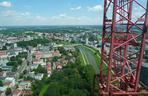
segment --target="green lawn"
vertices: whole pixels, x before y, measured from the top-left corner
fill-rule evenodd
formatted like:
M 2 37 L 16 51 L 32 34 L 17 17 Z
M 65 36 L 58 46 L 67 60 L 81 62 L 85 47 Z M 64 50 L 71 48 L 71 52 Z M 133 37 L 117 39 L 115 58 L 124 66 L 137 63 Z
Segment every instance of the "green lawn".
M 95 56 L 96 61 L 98 65 L 99 68 L 101 57 L 100 55 L 102 54 L 97 50 L 96 49 L 89 46 L 84 45 L 86 46 L 83 47 L 87 48 L 93 52 Z M 105 64 L 103 64 L 103 75 L 106 75 L 107 73 L 107 65 Z
M 81 50 L 80 49 L 79 55 L 79 59 L 81 62 L 81 64 L 87 65 L 88 63 L 88 62 L 85 55 L 83 54 Z
M 50 85 L 45 85 L 39 95 L 40 96 L 44 96 L 44 94 L 47 90 L 49 86 Z

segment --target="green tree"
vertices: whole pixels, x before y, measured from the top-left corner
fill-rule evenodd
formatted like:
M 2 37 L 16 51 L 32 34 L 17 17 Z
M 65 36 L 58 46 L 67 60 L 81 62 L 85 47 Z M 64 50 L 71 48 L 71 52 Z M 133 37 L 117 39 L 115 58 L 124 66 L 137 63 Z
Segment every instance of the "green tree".
M 72 89 L 71 91 L 70 89 L 69 96 L 88 96 L 86 92 L 82 90 L 75 89 Z
M 3 86 L 3 83 L 1 79 L 0 82 L 0 86 Z
M 57 62 L 60 57 L 56 56 L 52 58 L 52 62 Z
M 11 61 L 7 63 L 7 66 L 12 66 L 17 67 L 18 65 L 19 64 L 15 61 Z
M 32 82 L 33 78 L 29 76 L 25 77 L 24 76 L 24 80 L 31 80 Z
M 40 73 L 45 73 L 46 75 L 47 71 L 47 70 L 40 65 L 36 68 L 38 69 L 33 70 L 35 71 L 35 74 Z
M 4 71 L 2 70 L 4 69 L 0 68 L 0 72 Z
M 9 59 L 11 60 L 7 63 L 7 66 L 12 66 L 14 68 L 11 70 L 16 71 L 18 66 L 22 64 L 22 60 L 21 57 L 17 56 L 15 56 L 17 57 L 13 56 Z
M 46 44 L 51 42 L 51 41 L 45 38 L 41 38 L 43 39 L 36 39 L 28 41 L 21 41 L 16 44 L 20 47 L 22 47 L 26 48 L 27 46 L 31 46 L 35 47 L 39 44 L 45 45 Z
M 6 90 L 5 95 L 8 96 L 12 96 L 12 92 L 11 88 L 8 87 Z
M 22 59 L 19 58 L 17 61 L 20 66 L 22 63 Z
M 60 95 L 65 96 L 90 96 L 92 91 L 91 91 L 93 79 L 94 71 L 91 66 L 88 66 L 86 67 L 75 64 L 71 64 L 69 65 L 65 67 L 64 67 L 62 71 L 57 71 L 55 70 L 52 74 L 50 79 L 47 84 L 49 84 L 48 90 L 46 91 L 45 96 L 62 96 Z
M 41 93 L 44 92 L 44 95 L 42 96 L 92 96 L 92 92 L 93 80 L 95 72 L 92 66 L 88 65 L 86 66 L 82 66 L 81 62 L 78 57 L 78 53 L 76 50 L 76 53 L 72 53 L 76 59 L 76 62 L 72 64 L 68 64 L 68 65 L 63 67 L 62 70 L 53 70 L 52 74 L 50 78 L 45 78 L 44 80 L 38 81 L 34 81 L 32 84 L 32 86 L 33 96 L 37 96 Z M 38 70 L 41 69 L 39 66 Z M 46 89 L 43 88 L 47 87 L 46 88 Z
M 63 94 L 60 94 L 60 87 L 61 87 L 57 82 L 54 82 L 50 83 L 50 84 L 48 88 L 48 90 L 45 94 L 45 96 L 61 96 Z
M 24 75 L 27 74 L 27 70 L 24 70 L 23 73 Z
M 11 56 L 13 57 L 10 57 L 10 61 L 16 61 L 16 57 L 15 56 Z
M 27 52 L 22 52 L 18 54 L 17 58 L 25 58 L 26 60 L 27 56 Z
M 39 96 L 39 94 L 42 88 L 43 84 L 44 83 L 38 80 L 34 80 L 36 81 L 32 82 L 32 87 L 31 88 L 33 92 L 33 94 L 31 95 L 35 96 Z
M 65 47 L 59 47 L 58 49 L 62 55 L 66 55 L 67 57 L 68 52 L 63 48 Z
M 2 50 L 7 50 L 7 48 L 8 47 L 4 46 L 3 45 Z

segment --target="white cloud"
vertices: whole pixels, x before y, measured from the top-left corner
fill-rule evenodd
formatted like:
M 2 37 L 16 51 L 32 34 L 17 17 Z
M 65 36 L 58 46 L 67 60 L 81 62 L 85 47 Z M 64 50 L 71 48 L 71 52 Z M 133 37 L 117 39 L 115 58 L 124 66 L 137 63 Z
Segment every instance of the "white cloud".
M 35 19 L 39 22 L 44 22 L 49 19 L 45 18 L 47 17 L 42 16 L 38 15 L 40 16 L 35 16 Z
M 62 14 L 60 14 L 59 17 L 64 17 L 68 16 L 64 13 Z
M 17 15 L 17 17 L 24 16 L 30 16 L 30 13 L 28 12 L 19 12 L 12 10 L 8 10 L 4 11 L 1 11 L 0 13 L 7 17 L 12 16 L 16 17 Z
M 101 5 L 94 5 L 96 6 L 88 7 L 88 11 L 99 12 L 97 11 L 102 11 L 103 10 L 103 6 Z
M 137 7 L 137 6 L 133 8 L 133 18 L 137 19 L 141 17 L 144 13 L 146 11 L 141 7 Z
M 21 15 L 24 16 L 30 16 L 30 13 L 28 12 L 22 12 Z
M 1 14 L 8 17 L 8 16 L 12 16 L 17 14 L 16 11 L 12 10 L 7 10 L 5 11 L 1 11 Z
M 52 21 L 56 24 L 59 25 L 59 24 L 62 25 L 88 25 L 91 24 L 89 25 L 93 24 L 97 24 L 98 22 L 96 18 L 93 18 L 85 16 L 72 16 L 65 14 L 60 14 L 60 15 L 49 17 L 49 19 L 47 20 Z
M 77 7 L 73 8 L 75 7 L 71 8 L 70 9 L 70 10 L 75 11 L 75 10 L 79 10 L 83 7 L 79 6 Z
M 79 16 L 72 16 L 64 13 L 52 16 L 45 16 L 38 14 L 32 14 L 28 12 L 21 12 L 13 10 L 9 10 L 5 11 L 1 11 L 0 14 L 3 14 L 1 15 L 0 16 L 1 20 L 0 25 L 87 25 L 98 24 L 98 23 L 100 19 L 99 19 L 96 17 Z
M 11 7 L 12 5 L 12 3 L 8 1 L 2 1 L 4 2 L 0 2 L 0 6 L 3 7 Z

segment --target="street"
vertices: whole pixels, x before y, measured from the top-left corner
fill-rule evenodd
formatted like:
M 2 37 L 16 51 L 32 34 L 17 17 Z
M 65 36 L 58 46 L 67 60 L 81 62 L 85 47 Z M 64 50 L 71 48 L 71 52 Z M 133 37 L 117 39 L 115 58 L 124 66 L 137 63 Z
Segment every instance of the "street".
M 26 71 L 27 67 L 27 61 L 25 59 L 22 63 L 21 67 L 20 65 L 16 73 L 16 79 L 19 79 L 20 74 L 22 74 L 25 69 Z

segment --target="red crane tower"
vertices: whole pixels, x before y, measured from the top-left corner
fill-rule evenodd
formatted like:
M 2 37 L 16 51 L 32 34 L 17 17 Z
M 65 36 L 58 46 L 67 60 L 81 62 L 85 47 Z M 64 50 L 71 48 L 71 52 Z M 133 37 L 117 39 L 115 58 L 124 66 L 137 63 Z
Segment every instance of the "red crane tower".
M 99 75 L 96 75 L 95 79 L 99 81 L 99 94 L 103 96 L 105 95 L 110 96 L 122 95 L 130 96 L 143 94 L 147 94 L 146 96 L 148 96 L 148 93 L 145 89 L 145 85 L 139 80 L 140 76 L 141 67 L 143 60 L 144 48 L 146 36 L 148 25 L 148 1 L 144 0 L 104 0 L 104 15 L 103 24 L 102 41 L 101 58 L 100 71 Z M 145 3 L 143 2 L 147 2 L 147 4 Z M 146 4 L 145 6 L 143 5 Z

